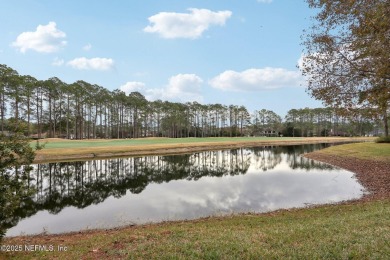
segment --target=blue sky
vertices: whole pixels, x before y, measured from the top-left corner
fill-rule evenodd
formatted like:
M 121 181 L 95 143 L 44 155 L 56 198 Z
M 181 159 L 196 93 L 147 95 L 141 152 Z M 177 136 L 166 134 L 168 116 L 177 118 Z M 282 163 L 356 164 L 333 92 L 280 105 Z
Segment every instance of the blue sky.
M 303 0 L 226 0 L 222 1 L 144 0 L 86 0 L 82 1 L 66 0 L 0 0 L 0 63 L 10 66 L 23 75 L 28 74 L 41 80 L 56 76 L 69 84 L 80 79 L 112 90 L 121 89 L 126 92 L 139 91 L 150 100 L 160 99 L 169 101 L 232 104 L 246 106 L 250 112 L 265 108 L 284 116 L 290 108 L 321 107 L 321 103 L 312 99 L 305 91 L 304 81 L 296 66 L 302 54 L 301 33 L 313 22 L 309 19 L 314 13 Z

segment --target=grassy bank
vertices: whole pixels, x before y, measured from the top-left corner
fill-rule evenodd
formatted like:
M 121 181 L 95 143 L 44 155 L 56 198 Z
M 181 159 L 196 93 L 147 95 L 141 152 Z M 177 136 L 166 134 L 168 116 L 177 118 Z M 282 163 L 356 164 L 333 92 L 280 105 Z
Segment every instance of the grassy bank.
M 307 157 L 312 159 L 329 163 L 354 172 L 356 177 L 361 184 L 365 187 L 368 192 L 361 200 L 378 200 L 390 198 L 390 143 L 356 143 L 354 144 L 347 144 L 338 146 L 334 146 L 305 155 Z
M 287 258 L 296 259 L 386 259 L 390 254 L 390 194 L 389 189 L 390 169 L 389 165 L 390 151 L 390 144 L 362 143 L 364 144 L 350 144 L 332 147 L 313 153 L 317 158 L 325 160 L 335 158 L 335 163 L 345 163 L 345 168 L 355 167 L 358 180 L 368 187 L 373 194 L 380 193 L 380 198 L 374 196 L 370 199 L 334 205 L 326 205 L 309 208 L 286 210 L 264 214 L 252 214 L 223 217 L 212 217 L 193 221 L 173 222 L 128 227 L 111 230 L 101 230 L 59 235 L 46 235 L 6 238 L 2 245 L 9 246 L 21 246 L 23 252 L 0 252 L 0 257 L 20 259 L 129 259 L 277 259 Z M 25 251 L 26 247 L 32 245 L 52 247 L 52 252 L 38 251 Z M 66 251 L 58 251 L 59 246 L 63 250 L 66 246 Z
M 2 255 L 22 259 L 41 259 L 46 258 L 73 259 L 103 259 L 107 258 L 116 259 L 120 258 L 151 259 L 266 259 L 274 258 L 313 259 L 319 258 L 340 259 L 384 259 L 390 255 L 390 200 L 348 205 L 331 205 L 307 209 L 299 209 L 259 215 L 247 215 L 217 218 L 211 218 L 185 222 L 177 222 L 131 227 L 116 230 L 96 231 L 66 235 L 10 238 L 5 241 L 5 245 L 54 245 L 54 252 L 19 252 L 7 253 Z M 58 246 L 67 247 L 66 253 L 57 251 Z
M 85 140 L 76 140 L 50 139 L 42 140 L 41 143 L 45 143 L 45 148 L 37 152 L 36 162 L 60 161 L 67 160 L 87 159 L 126 156 L 152 155 L 159 154 L 174 154 L 208 150 L 213 150 L 235 148 L 245 146 L 274 145 L 284 145 L 329 142 L 349 142 L 365 140 L 374 140 L 371 138 L 352 138 L 330 137 L 315 138 L 265 137 L 239 137 L 233 138 L 223 137 L 217 138 L 150 138 L 105 140 L 107 139 Z
M 381 161 L 385 161 L 390 162 L 390 143 L 377 143 L 367 142 L 365 143 L 360 143 L 346 144 L 337 146 L 333 146 L 316 152 L 316 153 L 320 154 L 336 156 L 340 156 L 346 158 L 353 158 L 367 160 Z

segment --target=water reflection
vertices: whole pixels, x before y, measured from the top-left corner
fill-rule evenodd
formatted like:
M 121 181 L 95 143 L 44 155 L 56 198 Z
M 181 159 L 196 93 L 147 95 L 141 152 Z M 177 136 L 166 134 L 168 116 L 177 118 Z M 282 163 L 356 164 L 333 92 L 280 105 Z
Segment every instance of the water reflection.
M 8 231 L 7 236 L 37 233 L 46 230 L 51 233 L 73 231 L 88 228 L 112 227 L 132 223 L 142 223 L 153 221 L 196 218 L 210 215 L 252 211 L 261 212 L 283 208 L 303 206 L 307 204 L 332 202 L 361 197 L 363 188 L 353 179 L 352 173 L 336 169 L 331 166 L 303 158 L 300 154 L 322 148 L 325 145 L 303 145 L 299 146 L 246 148 L 220 151 L 213 151 L 171 156 L 155 156 L 124 158 L 90 161 L 53 163 L 36 165 L 29 178 L 30 185 L 36 187 L 36 193 L 20 210 L 14 218 L 15 225 L 20 219 L 20 223 Z

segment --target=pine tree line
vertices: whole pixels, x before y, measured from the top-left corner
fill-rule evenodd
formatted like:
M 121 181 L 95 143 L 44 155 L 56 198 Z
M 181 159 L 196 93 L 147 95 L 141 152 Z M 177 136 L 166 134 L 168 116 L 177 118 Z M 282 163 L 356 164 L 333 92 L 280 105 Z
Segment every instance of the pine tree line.
M 38 138 L 51 137 L 74 139 L 109 138 L 172 137 L 170 138 L 195 137 L 276 136 L 281 134 L 291 136 L 365 135 L 374 129 L 375 123 L 366 110 L 356 110 L 353 116 L 342 116 L 345 111 L 328 108 L 304 109 L 291 109 L 283 122 L 281 117 L 271 110 L 262 109 L 249 113 L 245 106 L 214 104 L 201 104 L 197 102 L 178 103 L 158 100 L 149 102 L 140 92 L 133 92 L 127 95 L 122 91 L 118 90 L 110 91 L 103 87 L 80 80 L 70 84 L 66 83 L 55 77 L 45 80 L 38 80 L 28 75 L 21 75 L 15 70 L 5 65 L 0 65 L 0 131 L 5 134 L 8 130 L 7 126 L 11 123 L 23 123 L 27 125 L 25 135 Z

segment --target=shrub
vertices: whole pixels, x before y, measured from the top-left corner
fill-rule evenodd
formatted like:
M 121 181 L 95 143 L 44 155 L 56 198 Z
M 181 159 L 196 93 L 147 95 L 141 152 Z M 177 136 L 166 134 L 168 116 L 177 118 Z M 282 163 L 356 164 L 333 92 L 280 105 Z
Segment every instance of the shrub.
M 390 136 L 383 136 L 378 138 L 374 141 L 377 143 L 390 143 Z

